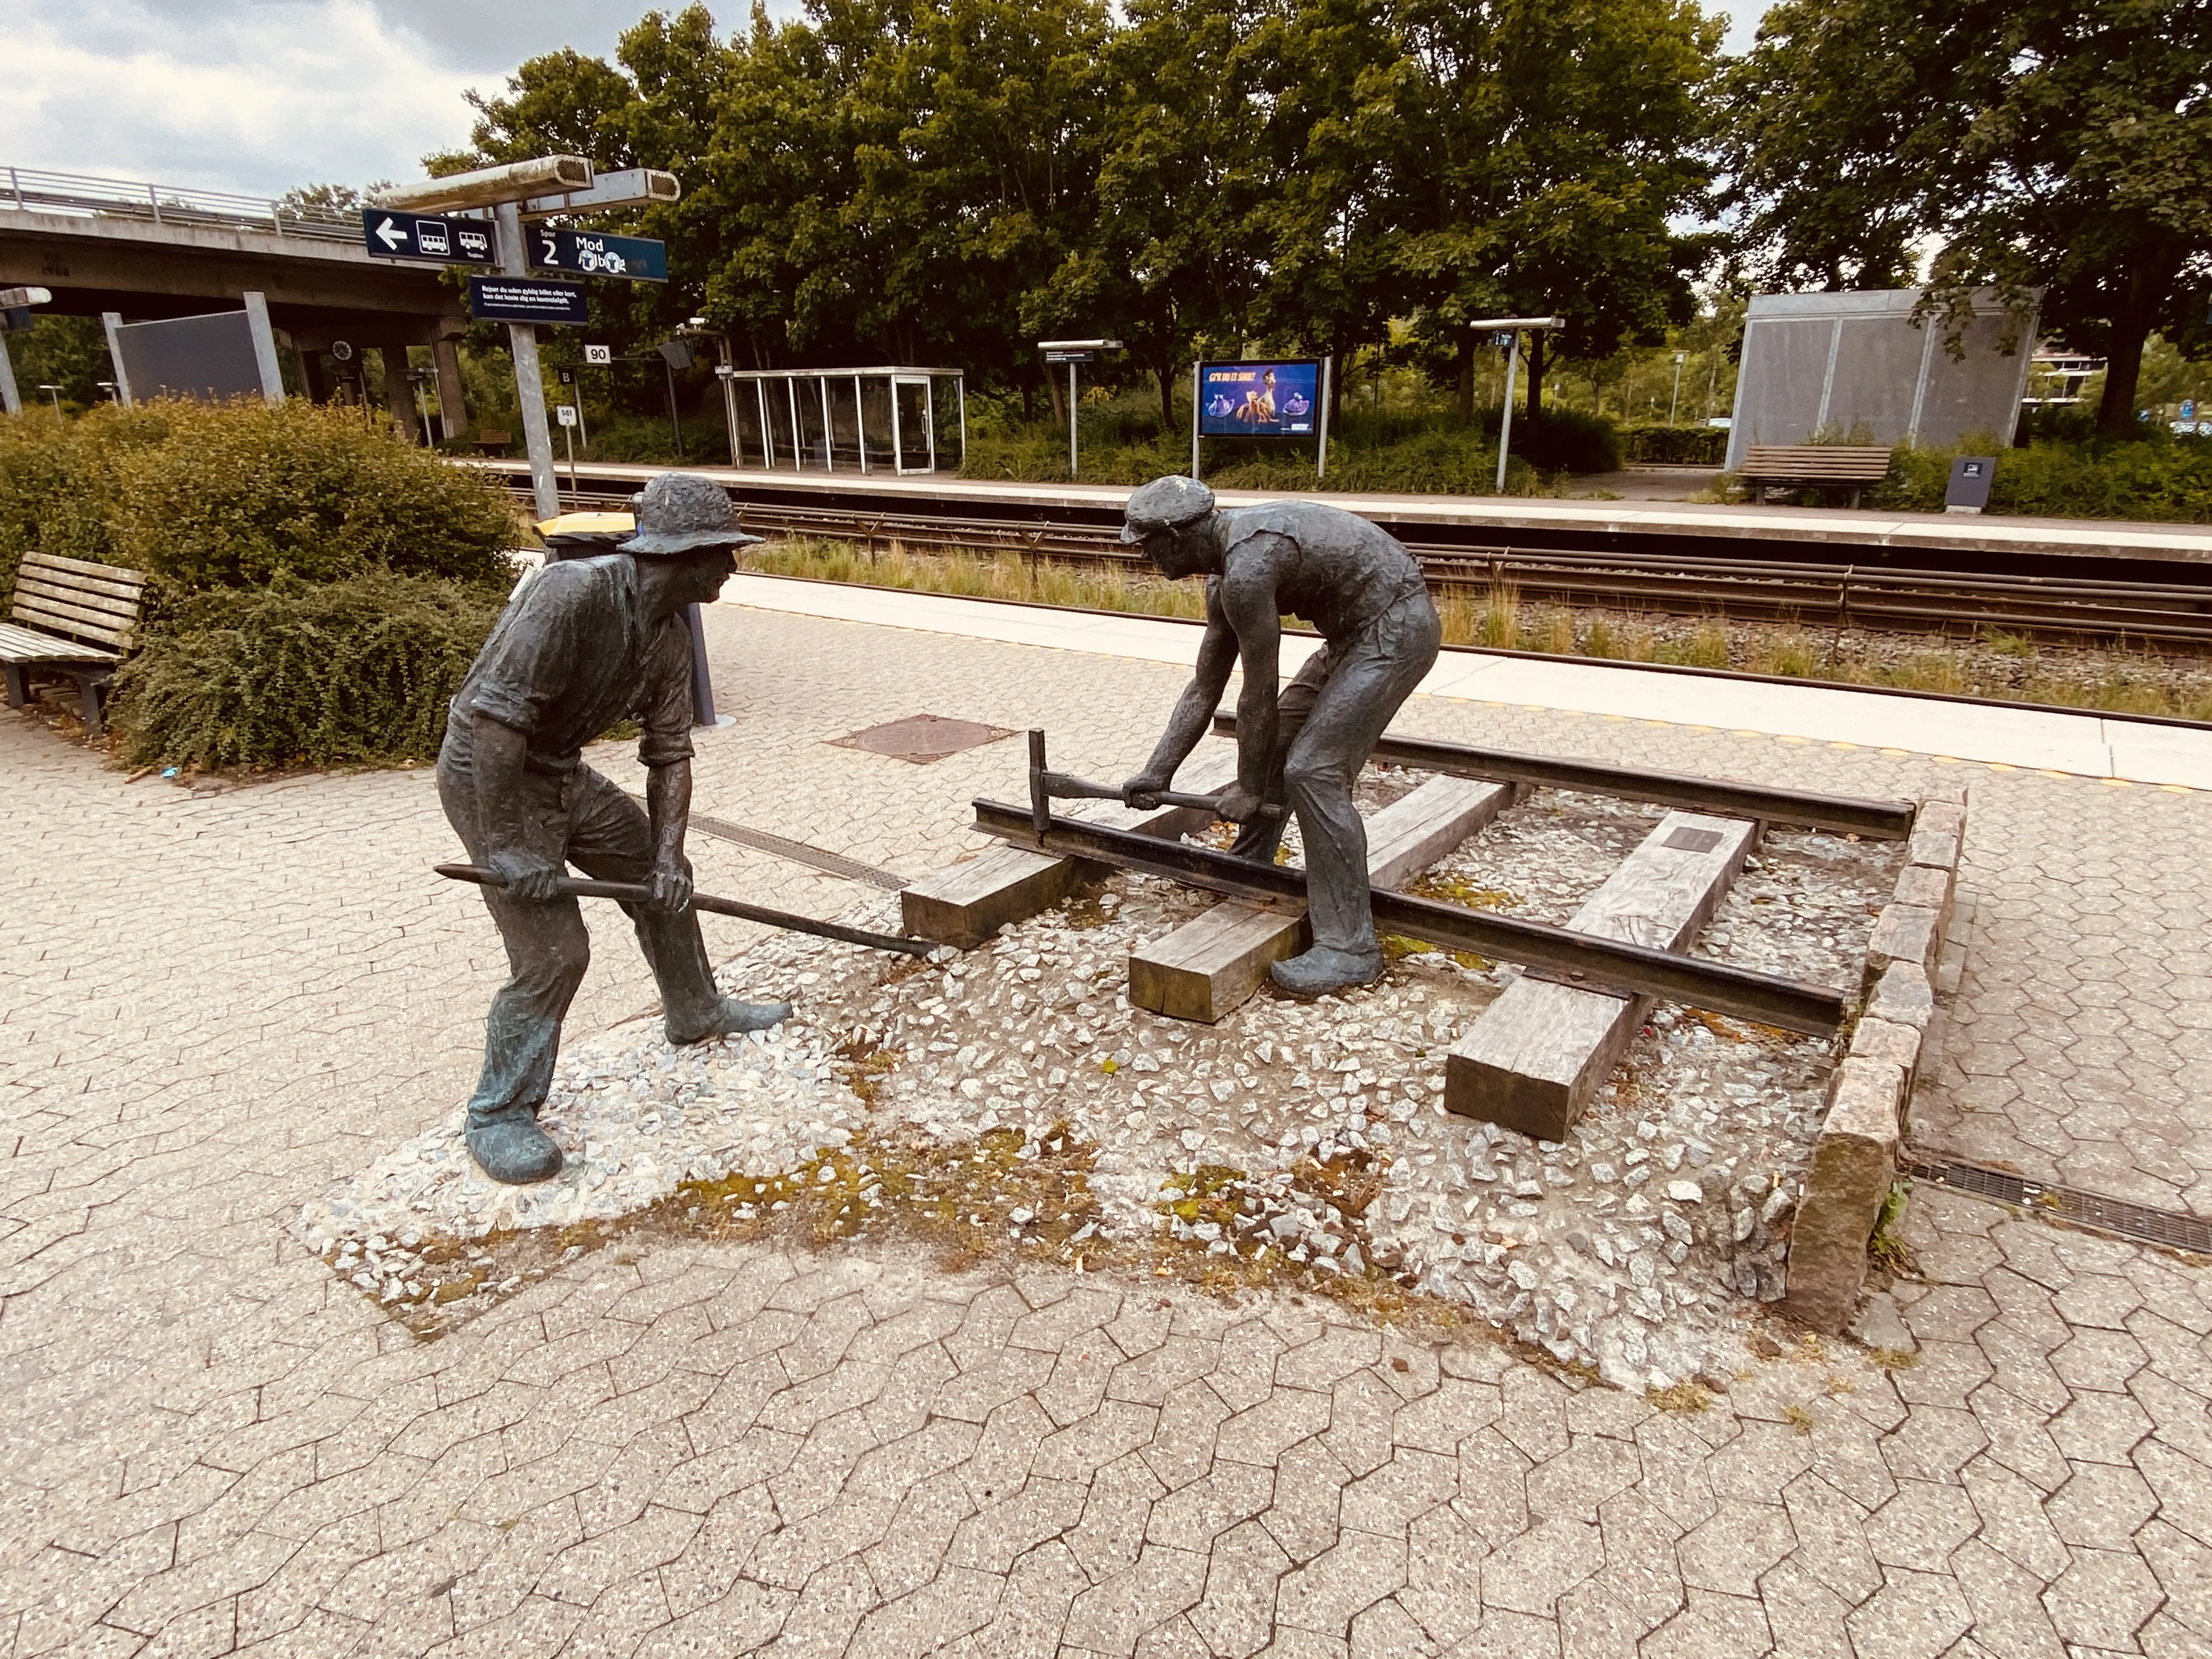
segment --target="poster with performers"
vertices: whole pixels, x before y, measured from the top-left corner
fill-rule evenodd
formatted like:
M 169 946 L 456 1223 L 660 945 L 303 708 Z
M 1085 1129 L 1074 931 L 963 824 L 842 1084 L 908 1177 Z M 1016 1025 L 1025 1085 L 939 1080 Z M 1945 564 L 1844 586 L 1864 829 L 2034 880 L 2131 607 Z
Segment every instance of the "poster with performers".
M 1202 362 L 1199 365 L 1200 434 L 1205 436 L 1244 436 L 1309 437 L 1315 434 L 1319 416 L 1321 362 L 1316 359 L 1266 362 Z

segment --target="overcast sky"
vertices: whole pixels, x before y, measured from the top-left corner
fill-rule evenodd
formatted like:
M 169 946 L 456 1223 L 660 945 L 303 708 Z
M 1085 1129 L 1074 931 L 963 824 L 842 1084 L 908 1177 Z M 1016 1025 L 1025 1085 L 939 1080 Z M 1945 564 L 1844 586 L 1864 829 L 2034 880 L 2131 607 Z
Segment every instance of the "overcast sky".
M 520 60 L 568 45 L 588 54 L 611 55 L 619 32 L 649 9 L 649 0 L 9 0 L 0 82 L 0 163 L 270 196 L 311 181 L 353 184 L 418 176 L 422 155 L 465 143 L 471 116 L 461 96 L 471 87 L 495 94 Z M 1740 3 L 1729 46 L 1741 50 L 1761 6 Z M 714 9 L 726 26 L 743 21 L 750 0 L 726 0 Z M 796 11 L 797 0 L 771 0 L 772 13 Z

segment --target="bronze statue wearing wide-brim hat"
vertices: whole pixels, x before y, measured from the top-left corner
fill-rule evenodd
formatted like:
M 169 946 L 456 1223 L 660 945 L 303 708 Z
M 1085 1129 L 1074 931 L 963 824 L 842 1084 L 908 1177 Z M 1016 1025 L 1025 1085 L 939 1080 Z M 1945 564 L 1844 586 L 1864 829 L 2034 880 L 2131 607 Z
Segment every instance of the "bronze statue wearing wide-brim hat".
M 738 526 L 736 511 L 726 491 L 712 479 L 696 474 L 672 472 L 655 477 L 634 501 L 639 532 L 616 550 L 640 556 L 671 556 L 703 549 L 733 549 L 761 543 L 764 538 L 742 531 Z

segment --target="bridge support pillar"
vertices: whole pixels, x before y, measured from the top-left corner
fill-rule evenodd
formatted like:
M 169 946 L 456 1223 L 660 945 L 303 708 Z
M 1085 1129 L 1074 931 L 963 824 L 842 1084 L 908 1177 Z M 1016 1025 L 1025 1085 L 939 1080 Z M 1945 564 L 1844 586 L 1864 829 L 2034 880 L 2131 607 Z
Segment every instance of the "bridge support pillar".
M 22 412 L 22 404 L 15 376 L 4 333 L 0 333 L 0 412 L 15 416 Z
M 264 293 L 247 289 L 242 294 L 265 405 L 274 408 L 281 406 L 285 399 L 276 341 Z
M 385 403 L 398 432 L 414 446 L 421 443 L 412 386 L 408 378 L 409 368 L 408 352 L 404 346 L 385 346 L 379 349 L 383 371 Z
M 470 416 L 466 403 L 456 338 L 441 337 L 433 342 L 432 351 L 440 412 L 438 437 L 442 441 L 450 441 L 469 425 Z

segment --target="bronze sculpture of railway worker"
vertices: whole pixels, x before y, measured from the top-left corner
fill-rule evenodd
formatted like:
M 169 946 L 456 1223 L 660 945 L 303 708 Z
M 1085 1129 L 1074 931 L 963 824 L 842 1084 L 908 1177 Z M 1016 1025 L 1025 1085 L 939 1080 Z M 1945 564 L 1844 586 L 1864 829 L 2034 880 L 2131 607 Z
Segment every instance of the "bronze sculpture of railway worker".
M 1418 565 L 1401 543 L 1367 520 L 1328 504 L 1291 501 L 1219 510 L 1210 489 L 1193 478 L 1171 475 L 1143 486 L 1128 498 L 1123 536 L 1168 577 L 1205 576 L 1207 619 L 1194 673 L 1146 768 L 1122 786 L 1125 801 L 1149 807 L 1208 728 L 1233 666 L 1243 665 L 1237 720 L 1239 781 L 1222 799 L 1222 815 L 1243 824 L 1234 854 L 1261 862 L 1273 860 L 1284 821 L 1259 816 L 1262 805 L 1286 805 L 1297 814 L 1308 877 L 1311 948 L 1270 968 L 1274 983 L 1291 994 L 1310 997 L 1378 979 L 1383 963 L 1374 931 L 1364 824 L 1351 799 L 1352 786 L 1393 715 L 1437 659 L 1441 624 Z M 1285 687 L 1279 683 L 1280 617 L 1288 613 L 1313 623 L 1327 643 Z
M 492 1001 L 481 1079 L 467 1109 L 465 1143 L 486 1176 L 512 1184 L 547 1179 L 562 1168 L 562 1151 L 536 1121 L 550 1088 L 563 1018 L 589 962 L 589 941 L 576 899 L 556 892 L 565 862 L 596 878 L 650 885 L 652 903 L 625 906 L 662 994 L 665 1034 L 676 1043 L 769 1027 L 789 1015 L 788 1004 L 750 1004 L 720 995 L 702 941 L 684 845 L 690 803 L 691 651 L 680 607 L 712 599 L 735 569 L 733 550 L 760 539 L 738 530 L 727 494 L 699 475 L 663 474 L 638 497 L 638 533 L 605 556 L 550 563 L 520 586 L 452 702 L 436 771 L 442 805 L 473 860 L 506 879 L 483 894 L 507 949 L 512 975 Z M 642 725 L 638 756 L 647 770 L 646 808 L 580 761 L 580 747 L 627 716 Z

